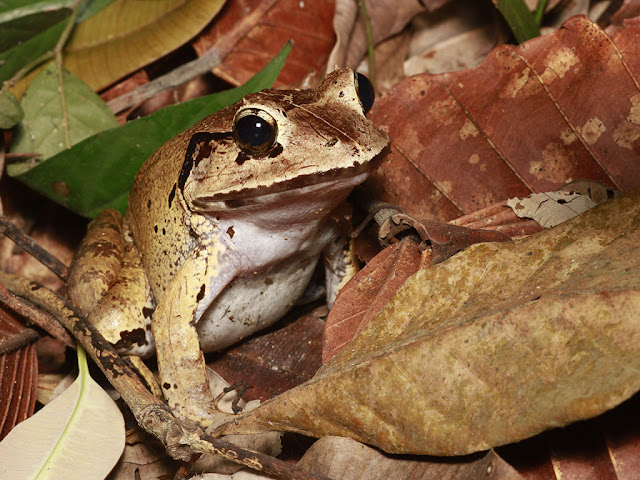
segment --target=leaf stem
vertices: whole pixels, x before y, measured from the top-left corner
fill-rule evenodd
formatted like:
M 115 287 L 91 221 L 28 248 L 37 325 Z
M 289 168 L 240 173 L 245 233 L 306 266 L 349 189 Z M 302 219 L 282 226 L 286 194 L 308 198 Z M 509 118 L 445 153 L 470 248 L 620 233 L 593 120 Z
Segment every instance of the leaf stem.
M 548 0 L 538 0 L 538 2 L 536 10 L 534 14 L 534 20 L 536 24 L 537 24 L 539 28 L 541 26 L 544 14 Z
M 63 75 L 63 58 L 62 51 L 70 35 L 75 23 L 79 10 L 84 6 L 85 0 L 76 0 L 72 6 L 72 11 L 67 24 L 59 39 L 54 49 L 56 67 L 59 86 L 60 98 L 62 110 L 62 122 L 61 126 L 63 130 L 65 139 L 65 144 L 67 148 L 71 148 L 71 142 L 69 128 L 68 113 Z
M 362 20 L 364 23 L 365 31 L 367 42 L 367 50 L 369 75 L 368 75 L 372 85 L 375 85 L 375 61 L 373 41 L 372 31 L 371 26 L 371 22 L 366 4 L 366 0 L 358 0 L 358 3 Z

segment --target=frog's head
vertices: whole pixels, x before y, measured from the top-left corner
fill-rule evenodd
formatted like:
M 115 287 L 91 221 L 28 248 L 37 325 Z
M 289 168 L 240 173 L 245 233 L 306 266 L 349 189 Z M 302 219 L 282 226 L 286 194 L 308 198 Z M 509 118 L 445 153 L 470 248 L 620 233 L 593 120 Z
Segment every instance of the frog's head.
M 200 210 L 227 209 L 259 197 L 307 189 L 320 185 L 340 184 L 349 189 L 364 180 L 369 172 L 373 170 L 388 142 L 388 136 L 376 128 L 365 116 L 373 101 L 373 89 L 367 78 L 348 69 L 339 69 L 328 75 L 316 90 L 267 90 L 246 96 L 243 100 L 205 119 L 191 129 L 192 134 L 178 184 L 190 209 Z

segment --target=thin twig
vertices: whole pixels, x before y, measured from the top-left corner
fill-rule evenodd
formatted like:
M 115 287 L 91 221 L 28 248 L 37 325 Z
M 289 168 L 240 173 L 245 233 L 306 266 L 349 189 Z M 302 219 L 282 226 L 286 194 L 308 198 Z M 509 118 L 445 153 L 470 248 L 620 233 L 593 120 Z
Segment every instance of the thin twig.
M 64 281 L 66 281 L 68 274 L 68 268 L 62 262 L 52 255 L 31 238 L 14 225 L 6 216 L 0 214 L 0 233 L 4 233 L 8 237 Z
M 2 283 L 0 283 L 0 303 L 12 310 L 17 314 L 43 329 L 52 336 L 71 348 L 75 348 L 75 340 L 56 318 L 47 312 L 37 308 L 27 301 L 8 292 Z
M 26 328 L 21 331 L 10 336 L 0 341 L 0 356 L 7 354 L 27 345 L 40 338 L 40 334 L 35 330 L 30 328 Z

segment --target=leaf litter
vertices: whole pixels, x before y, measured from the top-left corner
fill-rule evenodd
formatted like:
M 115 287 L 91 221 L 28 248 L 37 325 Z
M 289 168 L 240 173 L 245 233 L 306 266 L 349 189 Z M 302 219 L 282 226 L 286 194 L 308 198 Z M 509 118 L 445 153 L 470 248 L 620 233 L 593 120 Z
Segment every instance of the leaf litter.
M 245 433 L 263 430 L 290 430 L 313 436 L 337 435 L 351 437 L 391 453 L 461 455 L 524 439 L 545 430 L 597 415 L 630 397 L 639 387 L 640 307 L 640 190 L 598 206 L 561 225 L 513 243 L 478 244 L 434 267 L 420 270 L 410 278 L 358 337 L 308 382 L 285 393 L 220 429 L 220 433 Z

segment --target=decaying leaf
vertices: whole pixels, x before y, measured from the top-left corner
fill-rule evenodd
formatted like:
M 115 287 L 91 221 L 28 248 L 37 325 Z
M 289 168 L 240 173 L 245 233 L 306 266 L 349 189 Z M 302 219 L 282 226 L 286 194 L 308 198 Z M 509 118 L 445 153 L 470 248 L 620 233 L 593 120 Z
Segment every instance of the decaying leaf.
M 476 244 L 441 264 L 416 272 L 351 344 L 320 370 L 312 380 L 273 399 L 252 412 L 221 428 L 218 433 L 237 433 L 276 429 L 297 431 L 314 436 L 336 435 L 348 436 L 390 452 L 441 455 L 465 454 L 529 437 L 545 429 L 597 415 L 623 401 L 640 388 L 640 191 L 635 191 L 590 210 L 568 222 L 513 243 Z
M 637 37 L 640 31 L 640 21 L 631 21 L 612 38 L 583 16 L 570 18 L 555 34 L 533 39 L 518 47 L 505 45 L 494 50 L 480 66 L 468 70 L 438 75 L 420 75 L 405 79 L 375 104 L 369 116 L 391 136 L 391 153 L 367 183 L 380 200 L 402 206 L 411 216 L 449 220 L 512 197 L 525 196 L 534 191 L 552 191 L 573 180 L 591 179 L 622 190 L 628 190 L 640 184 L 640 148 L 640 92 L 638 88 L 640 73 Z
M 305 454 L 298 464 L 300 468 L 325 476 L 334 480 L 404 480 L 408 479 L 417 480 L 459 480 L 489 478 L 496 480 L 515 480 L 524 478 L 492 450 L 485 455 L 462 458 L 454 462 L 425 458 L 421 459 L 401 457 L 397 458 L 389 457 L 374 449 L 349 438 L 337 437 L 324 437 L 316 442 Z
M 246 400 L 258 399 L 264 401 L 304 382 L 312 377 L 321 365 L 321 349 L 324 321 L 309 314 L 284 327 L 247 340 L 227 350 L 207 365 L 232 384 L 243 381 L 247 384 L 247 390 L 241 397 Z
M 368 48 L 364 22 L 356 0 L 337 0 L 333 24 L 337 40 L 327 64 L 327 72 L 333 71 L 335 65 L 356 68 Z M 374 45 L 387 38 L 401 31 L 416 14 L 426 9 L 432 11 L 448 2 L 450 0 L 427 0 L 423 1 L 411 0 L 396 1 L 382 0 L 369 0 L 366 2 L 368 15 L 371 23 L 372 38 Z
M 432 256 L 430 250 L 420 251 L 418 244 L 407 238 L 398 243 L 389 246 L 373 258 L 339 293 L 327 319 L 323 337 L 322 364 L 326 363 L 348 344 L 384 306 L 403 283 L 420 268 L 428 265 Z
M 524 198 L 518 198 L 510 199 L 507 203 L 513 210 L 515 214 L 521 218 L 531 218 L 535 220 L 543 227 L 548 228 L 555 226 L 574 217 L 596 205 L 588 196 L 572 192 L 547 192 L 534 194 Z
M 204 31 L 194 43 L 195 50 L 201 55 L 210 48 L 228 40 L 229 36 L 234 36 L 239 29 L 244 31 L 222 63 L 213 70 L 215 74 L 233 85 L 239 85 L 244 83 L 273 58 L 286 42 L 293 39 L 294 47 L 290 57 L 276 83 L 277 87 L 299 85 L 304 78 L 310 76 L 320 79 L 323 75 L 334 40 L 332 21 L 334 6 L 334 0 L 245 0 L 229 2 L 212 25 Z
M 0 410 L 0 439 L 4 438 L 16 425 L 33 415 L 35 404 L 38 379 L 38 365 L 35 346 L 33 342 L 9 352 L 0 355 Z M 25 330 L 24 326 L 20 323 L 7 311 L 0 309 L 0 340 L 4 340 Z

